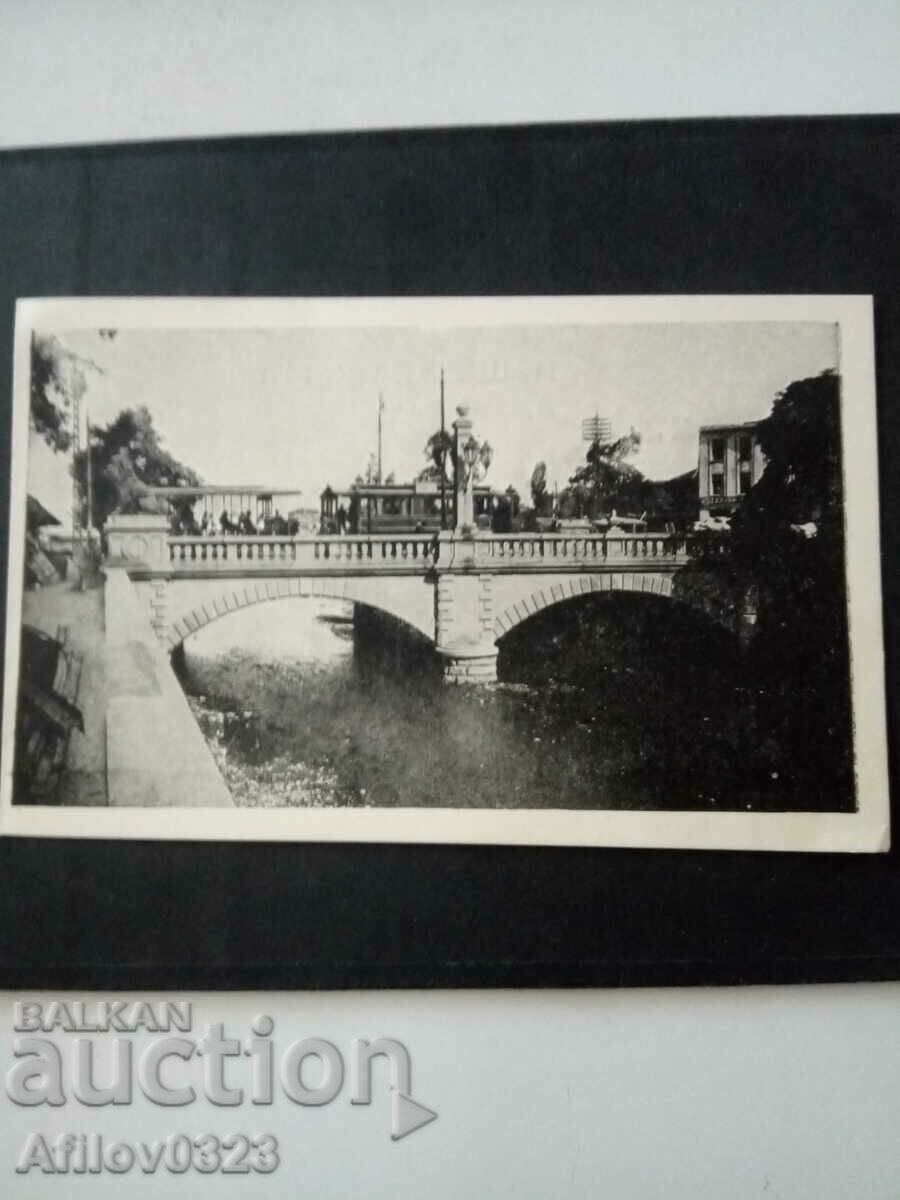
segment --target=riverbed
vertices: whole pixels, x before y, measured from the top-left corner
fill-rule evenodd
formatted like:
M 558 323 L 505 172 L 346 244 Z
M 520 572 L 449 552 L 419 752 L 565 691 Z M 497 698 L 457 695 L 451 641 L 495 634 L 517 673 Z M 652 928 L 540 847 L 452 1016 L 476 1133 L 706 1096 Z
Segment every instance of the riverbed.
M 440 681 L 440 665 L 426 644 L 401 638 L 373 655 L 371 646 L 354 650 L 353 607 L 337 601 L 296 598 L 249 609 L 211 625 L 187 642 L 179 674 L 195 715 L 238 806 L 393 806 L 475 808 L 686 808 L 711 810 L 793 807 L 799 804 L 753 740 L 758 699 L 745 684 L 737 646 L 693 620 L 675 626 L 665 601 L 635 606 L 614 602 L 548 618 L 500 643 L 499 683 L 485 688 L 449 686 Z

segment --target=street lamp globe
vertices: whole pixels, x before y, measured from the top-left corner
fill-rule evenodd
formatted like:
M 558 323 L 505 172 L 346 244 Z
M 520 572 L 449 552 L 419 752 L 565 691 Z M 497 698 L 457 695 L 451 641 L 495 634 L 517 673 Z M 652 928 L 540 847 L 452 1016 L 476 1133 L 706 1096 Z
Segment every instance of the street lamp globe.
M 474 436 L 470 435 L 462 447 L 463 459 L 470 475 L 479 457 L 480 447 Z

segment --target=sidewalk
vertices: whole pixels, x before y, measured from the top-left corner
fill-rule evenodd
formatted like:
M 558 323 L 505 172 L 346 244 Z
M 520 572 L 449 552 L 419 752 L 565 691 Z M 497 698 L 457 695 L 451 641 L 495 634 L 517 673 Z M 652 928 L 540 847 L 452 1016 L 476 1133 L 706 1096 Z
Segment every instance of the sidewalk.
M 84 592 L 73 589 L 72 582 L 63 581 L 37 590 L 24 592 L 22 620 L 54 637 L 60 624 L 69 626 L 71 647 L 83 654 L 83 668 L 76 702 L 84 717 L 84 735 L 75 729 L 71 735 L 66 766 L 60 779 L 57 800 L 60 805 L 102 806 L 108 804 L 106 778 L 106 715 L 108 695 L 105 665 L 104 595 L 102 585 Z

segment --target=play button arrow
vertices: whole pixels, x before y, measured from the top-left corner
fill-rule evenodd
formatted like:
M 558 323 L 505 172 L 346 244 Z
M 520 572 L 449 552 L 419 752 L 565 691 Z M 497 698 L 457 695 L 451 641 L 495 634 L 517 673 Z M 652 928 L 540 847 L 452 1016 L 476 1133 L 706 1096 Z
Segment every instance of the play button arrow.
M 403 1138 L 428 1124 L 437 1118 L 438 1114 L 417 1102 L 407 1095 L 394 1088 L 392 1092 L 392 1129 L 391 1138 L 395 1141 Z

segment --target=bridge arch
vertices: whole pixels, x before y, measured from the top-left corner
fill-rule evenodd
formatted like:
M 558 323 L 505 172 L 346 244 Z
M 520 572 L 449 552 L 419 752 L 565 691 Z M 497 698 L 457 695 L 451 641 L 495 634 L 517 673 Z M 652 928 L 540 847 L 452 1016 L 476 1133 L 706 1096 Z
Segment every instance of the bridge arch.
M 507 603 L 493 620 L 493 633 L 497 641 L 521 623 L 546 608 L 590 594 L 617 592 L 630 592 L 672 598 L 672 575 L 653 572 L 583 574 L 550 582 L 521 580 L 521 594 Z
M 254 605 L 290 598 L 323 598 L 363 604 L 386 613 L 409 626 L 433 644 L 435 632 L 433 597 L 431 589 L 413 587 L 413 580 L 404 580 L 405 588 L 384 586 L 392 581 L 362 578 L 358 579 L 319 577 L 307 579 L 293 577 L 279 580 L 205 580 L 171 584 L 170 606 L 182 614 L 165 627 L 165 642 L 169 650 L 175 650 L 188 638 L 213 622 Z

